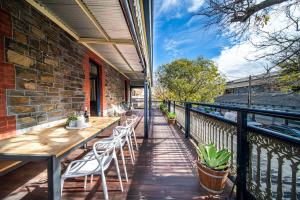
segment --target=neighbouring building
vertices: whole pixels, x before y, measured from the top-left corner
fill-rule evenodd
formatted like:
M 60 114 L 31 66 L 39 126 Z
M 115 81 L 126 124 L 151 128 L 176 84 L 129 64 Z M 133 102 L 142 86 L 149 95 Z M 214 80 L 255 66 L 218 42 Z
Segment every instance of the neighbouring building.
M 262 74 L 251 76 L 251 80 L 247 77 L 230 81 L 226 83 L 225 94 L 221 96 L 216 99 L 216 103 L 220 104 L 224 104 L 238 106 L 247 107 L 249 103 L 253 107 L 265 109 L 300 111 L 300 95 L 291 93 L 283 93 L 280 91 L 280 87 L 278 83 L 278 78 L 279 76 L 277 72 L 275 72 L 268 74 Z

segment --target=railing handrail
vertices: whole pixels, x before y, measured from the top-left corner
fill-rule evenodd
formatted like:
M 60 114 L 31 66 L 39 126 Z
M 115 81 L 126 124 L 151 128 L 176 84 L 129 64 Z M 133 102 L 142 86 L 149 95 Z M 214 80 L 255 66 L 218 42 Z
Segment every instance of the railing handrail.
M 211 107 L 217 108 L 230 110 L 235 111 L 247 112 L 248 113 L 265 115 L 275 117 L 286 118 L 291 119 L 300 120 L 300 113 L 296 112 L 292 112 L 269 110 L 258 109 L 250 108 L 244 108 L 231 106 L 227 106 L 215 104 L 202 103 L 196 102 L 189 102 L 175 101 L 171 101 L 173 102 L 190 103 L 188 104 L 197 105 Z
M 247 125 L 247 129 L 251 131 L 251 130 L 269 136 L 282 140 L 285 142 L 288 142 L 296 145 L 300 145 L 300 138 L 298 138 L 284 134 L 267 129 L 263 128 L 261 128 L 251 125 Z M 225 118 L 201 111 L 198 110 L 194 108 L 191 108 L 191 111 L 207 116 L 211 117 L 216 119 L 236 126 L 237 124 L 237 122 Z

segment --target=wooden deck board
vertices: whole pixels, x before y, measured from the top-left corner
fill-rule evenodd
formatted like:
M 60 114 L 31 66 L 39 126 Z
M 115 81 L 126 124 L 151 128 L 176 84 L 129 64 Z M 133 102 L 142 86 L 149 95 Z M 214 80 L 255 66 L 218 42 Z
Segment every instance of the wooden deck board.
M 118 161 L 123 179 L 124 192 L 121 192 L 114 166 L 111 166 L 107 174 L 107 181 L 110 200 L 135 199 L 149 199 L 153 200 L 172 199 L 225 199 L 228 195 L 231 188 L 227 186 L 225 192 L 221 195 L 213 195 L 202 189 L 198 181 L 197 172 L 193 162 L 195 155 L 188 140 L 183 139 L 176 128 L 168 126 L 162 115 L 156 111 L 154 121 L 153 132 L 148 140 L 143 140 L 143 118 L 136 129 L 140 151 L 136 153 L 136 162 L 134 166 L 131 163 L 128 151 L 125 151 L 126 163 L 129 179 L 128 184 L 125 180 L 121 161 Z M 47 198 L 47 178 L 46 169 L 41 162 L 38 163 L 30 163 L 15 171 L 0 178 L 0 185 L 6 184 L 0 192 L 0 199 L 7 197 L 14 199 L 43 199 Z M 67 179 L 63 191 L 62 199 L 103 199 L 103 194 L 101 182 L 97 176 L 93 182 L 88 184 L 86 189 L 83 188 L 83 178 Z M 83 154 L 84 149 L 78 149 L 64 160 L 63 165 L 63 169 L 67 166 L 70 161 L 79 157 Z M 106 130 L 101 137 L 110 135 L 112 130 Z M 88 143 L 90 147 L 94 141 L 100 139 L 98 138 Z M 16 184 L 17 178 L 20 183 Z

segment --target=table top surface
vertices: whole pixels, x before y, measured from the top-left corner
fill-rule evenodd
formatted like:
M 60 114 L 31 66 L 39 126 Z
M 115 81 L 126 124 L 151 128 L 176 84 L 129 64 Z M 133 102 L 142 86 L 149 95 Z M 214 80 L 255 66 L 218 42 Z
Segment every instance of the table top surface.
M 90 127 L 78 130 L 70 130 L 66 129 L 64 124 L 62 124 L 49 128 L 38 130 L 31 131 L 25 134 L 6 139 L 0 141 L 0 155 L 7 155 L 5 156 L 14 155 L 23 156 L 27 155 L 40 156 L 54 156 L 58 157 L 62 155 L 66 152 L 75 147 L 79 144 L 90 138 L 91 138 L 108 127 L 120 120 L 120 117 L 90 117 Z

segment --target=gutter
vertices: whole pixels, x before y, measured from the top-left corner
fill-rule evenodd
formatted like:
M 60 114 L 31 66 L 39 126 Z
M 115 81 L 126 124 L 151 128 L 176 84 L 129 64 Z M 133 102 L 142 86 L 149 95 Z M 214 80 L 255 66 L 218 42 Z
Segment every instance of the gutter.
M 129 28 L 131 31 L 131 32 L 136 49 L 138 53 L 139 58 L 140 58 L 144 74 L 147 70 L 145 69 L 147 68 L 144 56 L 143 56 L 140 45 L 137 35 L 133 20 L 133 17 L 130 8 L 128 0 L 119 0 L 121 6 L 126 20 L 129 26 Z

